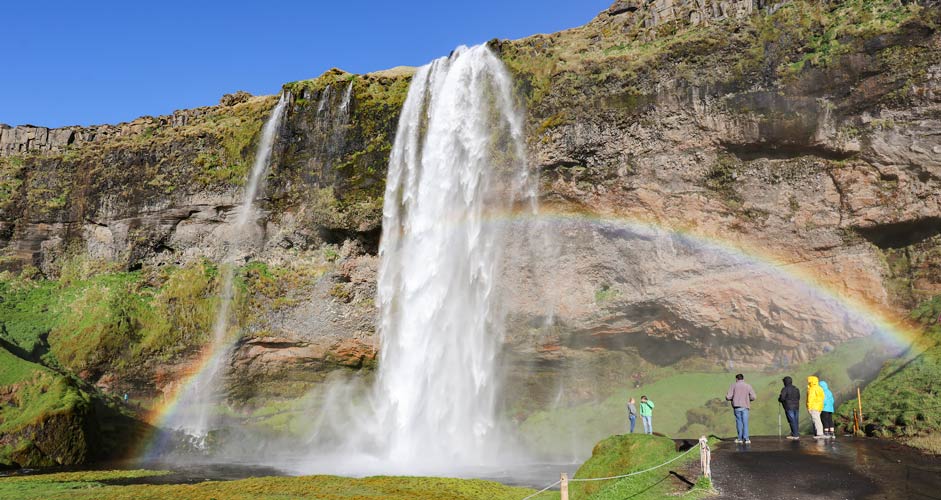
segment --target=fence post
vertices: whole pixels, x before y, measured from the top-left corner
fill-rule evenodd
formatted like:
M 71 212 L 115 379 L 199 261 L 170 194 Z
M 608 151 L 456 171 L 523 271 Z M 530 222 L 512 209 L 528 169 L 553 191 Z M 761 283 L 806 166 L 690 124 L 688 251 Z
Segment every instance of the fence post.
M 561 475 L 560 490 L 560 494 L 561 500 L 569 500 L 568 489 L 568 480 L 567 473 L 563 472 Z
M 862 407 L 861 392 L 859 387 L 857 387 L 857 396 L 859 415 L 859 424 L 860 428 L 864 429 L 863 424 L 863 414 Z
M 703 476 L 711 480 L 711 451 L 709 447 L 707 438 L 703 435 L 699 441 L 700 446 L 701 464 Z

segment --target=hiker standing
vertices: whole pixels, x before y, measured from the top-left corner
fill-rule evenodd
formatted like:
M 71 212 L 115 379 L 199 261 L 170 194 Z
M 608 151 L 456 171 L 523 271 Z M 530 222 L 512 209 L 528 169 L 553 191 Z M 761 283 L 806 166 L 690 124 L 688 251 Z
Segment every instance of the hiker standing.
M 819 385 L 824 394 L 823 408 L 821 414 L 821 420 L 824 436 L 831 439 L 835 438 L 833 419 L 834 405 L 834 397 L 826 381 L 820 380 Z
M 810 375 L 807 379 L 808 382 L 806 406 L 814 425 L 816 439 L 824 439 L 823 426 L 821 420 L 821 415 L 824 405 L 825 396 L 824 392 L 820 386 L 818 377 Z
M 640 412 L 645 434 L 653 434 L 652 421 L 652 412 L 655 404 L 644 395 L 641 397 L 640 404 Z
M 799 439 L 799 411 L 800 393 L 798 388 L 793 385 L 791 376 L 787 376 L 783 378 L 784 387 L 782 389 L 778 399 L 782 405 L 791 431 L 787 438 L 794 440 Z
M 628 402 L 627 406 L 628 412 L 628 416 L 630 424 L 630 433 L 634 433 L 635 425 L 636 421 L 637 411 L 635 399 L 631 397 Z
M 730 386 L 726 396 L 726 400 L 731 402 L 736 422 L 737 436 L 736 443 L 750 444 L 749 433 L 749 420 L 750 402 L 755 400 L 756 396 L 752 387 L 744 381 L 744 374 L 737 374 L 734 382 Z

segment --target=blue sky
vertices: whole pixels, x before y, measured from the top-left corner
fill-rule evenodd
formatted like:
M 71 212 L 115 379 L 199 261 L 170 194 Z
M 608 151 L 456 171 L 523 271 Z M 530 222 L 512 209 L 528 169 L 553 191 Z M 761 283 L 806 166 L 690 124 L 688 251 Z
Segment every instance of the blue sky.
M 537 33 L 547 33 L 584 24 L 609 5 L 613 0 L 479 0 L 468 2 L 441 0 L 388 1 L 358 0 L 251 2 L 227 1 L 51 1 L 39 2 L 6 2 L 1 11 L 0 32 L 5 56 L 0 71 L 0 123 L 52 126 L 124 122 L 139 116 L 167 114 L 177 109 L 216 104 L 221 95 L 243 89 L 254 94 L 275 94 L 284 82 L 314 77 L 333 66 L 359 73 L 401 65 L 421 65 L 461 44 L 473 45 L 494 38 L 518 38 Z

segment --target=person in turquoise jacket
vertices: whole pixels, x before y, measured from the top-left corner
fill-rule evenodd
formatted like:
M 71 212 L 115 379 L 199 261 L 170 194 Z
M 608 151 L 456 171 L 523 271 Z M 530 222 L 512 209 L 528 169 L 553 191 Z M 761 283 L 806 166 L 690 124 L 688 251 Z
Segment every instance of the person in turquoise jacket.
M 652 421 L 652 412 L 655 405 L 654 405 L 653 401 L 648 399 L 647 396 L 641 396 L 639 414 L 640 412 L 645 434 L 653 434 Z
M 834 397 L 826 381 L 821 380 L 819 384 L 824 393 L 824 398 L 823 409 L 821 413 L 821 419 L 823 426 L 824 434 L 827 438 L 831 439 L 835 438 L 833 418 L 834 406 Z

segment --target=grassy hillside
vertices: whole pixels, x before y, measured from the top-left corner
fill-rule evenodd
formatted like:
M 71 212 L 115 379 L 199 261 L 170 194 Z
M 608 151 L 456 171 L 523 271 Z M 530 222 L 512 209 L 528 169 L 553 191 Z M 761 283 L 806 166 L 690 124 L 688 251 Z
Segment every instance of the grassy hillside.
M 915 355 L 893 360 L 885 365 L 878 377 L 863 390 L 862 395 L 865 424 L 870 425 L 868 432 L 879 436 L 896 437 L 911 445 L 941 455 L 941 324 L 937 321 L 941 312 L 941 296 L 936 296 L 917 307 L 912 314 L 913 319 L 921 322 L 925 327 L 924 350 Z M 852 419 L 852 410 L 858 403 L 855 398 L 840 406 L 837 413 L 848 421 Z
M 116 398 L 150 366 L 188 355 L 205 343 L 218 305 L 218 268 L 206 262 L 126 272 L 88 259 L 74 258 L 64 264 L 59 279 L 42 279 L 27 270 L 18 275 L 0 272 L 0 466 L 35 466 L 80 463 L 105 451 L 130 446 L 138 430 L 132 429 L 130 410 L 117 403 Z M 307 268 L 302 270 L 275 268 L 251 262 L 237 271 L 238 302 L 236 323 L 249 323 L 263 310 L 274 310 L 291 300 L 286 290 L 300 291 L 323 270 Z M 106 374 L 112 376 L 114 395 L 103 394 L 91 384 Z
M 608 435 L 627 431 L 626 401 L 630 396 L 638 400 L 645 394 L 656 403 L 653 422 L 655 431 L 680 437 L 697 437 L 704 435 L 733 436 L 735 432 L 733 415 L 724 397 L 730 384 L 734 379 L 734 372 L 682 372 L 682 367 L 672 367 L 651 375 L 652 380 L 636 388 L 621 387 L 610 397 L 600 402 L 552 409 L 535 413 L 522 424 L 523 437 L 536 449 L 551 454 L 583 454 L 584 443 L 594 442 Z M 840 400 L 846 399 L 864 379 L 860 376 L 873 366 L 877 368 L 884 346 L 875 339 L 859 339 L 842 345 L 808 364 L 759 373 L 745 372 L 746 379 L 754 388 L 758 397 L 752 408 L 750 427 L 753 435 L 778 435 L 778 415 L 782 413 L 777 398 L 782 386 L 781 379 L 786 375 L 792 376 L 803 394 L 806 376 L 816 374 L 828 381 Z M 571 429 L 571 436 L 560 441 L 558 429 Z M 803 411 L 802 420 L 805 427 L 810 424 L 809 415 Z M 786 430 L 787 424 L 782 415 L 782 427 Z M 573 449 L 568 449 L 565 442 L 571 442 Z M 636 432 L 640 432 L 641 424 L 638 420 Z
M 82 461 L 90 454 L 89 437 L 84 431 L 83 426 L 85 415 L 91 410 L 91 399 L 88 393 L 78 388 L 73 381 L 42 366 L 25 360 L 0 347 L 0 452 L 0 468 L 23 464 L 52 465 Z

